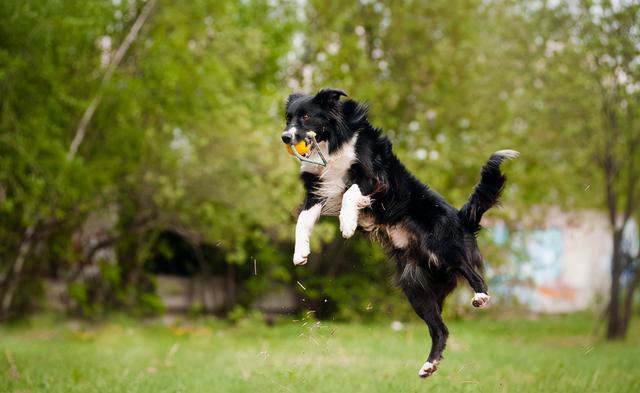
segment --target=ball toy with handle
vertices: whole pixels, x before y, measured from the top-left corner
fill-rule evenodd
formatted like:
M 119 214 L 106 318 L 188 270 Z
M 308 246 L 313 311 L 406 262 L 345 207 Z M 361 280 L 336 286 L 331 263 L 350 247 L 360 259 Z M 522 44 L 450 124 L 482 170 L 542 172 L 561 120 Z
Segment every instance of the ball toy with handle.
M 311 144 L 306 143 L 306 140 L 301 141 L 295 145 L 291 145 L 287 144 L 286 147 L 289 154 L 294 155 L 293 149 L 295 149 L 300 155 L 304 156 L 310 152 L 311 150 Z
M 286 145 L 287 151 L 291 154 L 297 157 L 300 161 L 314 164 L 322 166 L 326 166 L 327 163 L 319 146 L 315 138 L 316 134 L 312 131 L 306 133 L 310 141 L 304 140 L 301 141 L 295 145 Z M 321 161 L 318 161 L 310 159 L 313 148 L 315 153 L 316 152 Z

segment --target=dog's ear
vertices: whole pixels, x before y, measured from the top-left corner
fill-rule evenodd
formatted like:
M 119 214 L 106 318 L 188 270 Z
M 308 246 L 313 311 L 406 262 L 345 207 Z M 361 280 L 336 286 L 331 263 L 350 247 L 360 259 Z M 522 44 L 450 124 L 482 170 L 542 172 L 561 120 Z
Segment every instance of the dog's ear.
M 303 94 L 297 93 L 293 93 L 289 95 L 286 102 L 286 109 L 288 109 L 292 102 L 299 98 L 303 96 Z
M 341 96 L 348 96 L 344 91 L 336 89 L 323 89 L 318 92 L 314 98 L 315 101 L 325 108 L 330 109 L 334 108 L 338 103 Z

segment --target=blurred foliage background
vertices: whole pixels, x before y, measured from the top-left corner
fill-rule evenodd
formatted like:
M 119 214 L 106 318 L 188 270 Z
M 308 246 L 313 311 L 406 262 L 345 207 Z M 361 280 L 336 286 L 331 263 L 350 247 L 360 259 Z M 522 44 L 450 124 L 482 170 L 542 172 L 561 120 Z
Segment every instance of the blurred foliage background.
M 242 313 L 260 293 L 304 282 L 301 301 L 324 317 L 367 318 L 379 312 L 403 313 L 408 307 L 389 282 L 391 269 L 379 247 L 360 236 L 345 242 L 337 233 L 335 219 L 323 219 L 314 232 L 310 265 L 295 270 L 291 262 L 295 209 L 302 197 L 297 164 L 285 151 L 280 140 L 284 99 L 293 91 L 310 93 L 327 86 L 344 89 L 352 98 L 370 103 L 372 123 L 385 129 L 400 159 L 419 177 L 460 207 L 477 181 L 480 167 L 493 151 L 504 148 L 520 150 L 522 157 L 507 166 L 510 182 L 502 202 L 509 208 L 489 213 L 513 225 L 535 205 L 611 209 L 637 217 L 637 183 L 640 95 L 640 51 L 639 7 L 637 2 L 496 0 L 350 1 L 345 2 L 260 0 L 229 1 L 109 0 L 9 0 L 0 2 L 0 317 L 19 316 L 42 305 L 45 280 L 64 281 L 68 294 L 68 312 L 94 317 L 115 309 L 141 314 L 161 311 L 153 275 L 159 271 L 172 272 L 171 261 L 180 260 L 177 273 L 225 276 L 226 312 Z M 483 238 L 486 259 L 495 264 L 502 263 L 504 250 Z M 80 143 L 74 146 L 83 117 L 95 105 Z

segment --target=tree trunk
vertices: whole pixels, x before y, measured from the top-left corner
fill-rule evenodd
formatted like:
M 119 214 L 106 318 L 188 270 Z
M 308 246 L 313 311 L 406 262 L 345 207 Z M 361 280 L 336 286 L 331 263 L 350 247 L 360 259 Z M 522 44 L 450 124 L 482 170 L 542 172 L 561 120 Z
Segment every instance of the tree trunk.
M 236 268 L 235 264 L 227 262 L 226 277 L 225 281 L 226 299 L 226 311 L 229 312 L 233 309 L 236 303 Z
M 614 228 L 613 235 L 613 251 L 611 261 L 611 277 L 610 300 L 608 308 L 608 322 L 606 335 L 608 339 L 617 339 L 622 338 L 623 331 L 619 305 L 620 289 L 620 281 L 622 262 L 621 247 L 622 231 Z
M 623 326 L 622 337 L 626 337 L 631 318 L 634 294 L 637 287 L 640 282 L 640 272 L 638 271 L 639 267 L 635 267 L 634 272 L 634 276 L 627 289 L 624 300 L 624 305 L 622 319 L 622 324 Z
M 21 274 L 28 255 L 32 247 L 35 229 L 37 224 L 31 224 L 26 230 L 19 248 L 17 256 L 7 274 L 3 283 L 3 291 L 0 303 L 0 320 L 7 319 L 10 313 L 14 295 L 18 287 Z

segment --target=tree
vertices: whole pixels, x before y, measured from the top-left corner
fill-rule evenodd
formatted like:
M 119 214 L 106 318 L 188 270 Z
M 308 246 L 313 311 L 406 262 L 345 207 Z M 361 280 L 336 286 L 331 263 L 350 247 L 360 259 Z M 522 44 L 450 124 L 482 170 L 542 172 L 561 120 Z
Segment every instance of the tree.
M 516 12 L 526 29 L 540 28 L 525 40 L 523 47 L 530 50 L 521 52 L 520 59 L 528 58 L 529 91 L 516 102 L 519 114 L 532 128 L 533 137 L 541 138 L 540 153 L 551 165 L 547 178 L 556 184 L 562 200 L 569 206 L 598 206 L 608 213 L 613 249 L 611 259 L 611 282 L 607 312 L 607 339 L 625 338 L 628 329 L 634 293 L 640 279 L 634 260 L 623 253 L 623 233 L 630 219 L 638 216 L 640 189 L 639 173 L 640 166 L 640 58 L 637 53 L 640 45 L 640 5 L 634 2 L 581 1 L 575 4 L 542 5 L 539 9 L 522 11 L 524 4 Z M 602 194 L 588 195 L 592 183 Z M 626 289 L 621 287 L 623 272 L 627 272 Z
M 620 234 L 626 222 L 638 214 L 638 61 L 633 48 L 638 42 L 637 5 L 583 2 L 578 5 L 525 0 L 397 2 L 355 1 L 335 3 L 312 0 L 303 4 L 257 0 L 238 2 L 198 0 L 178 4 L 168 1 L 99 2 L 12 0 L 0 3 L 0 302 L 6 304 L 3 316 L 25 309 L 45 276 L 65 279 L 78 297 L 98 307 L 136 307 L 154 292 L 144 266 L 160 232 L 177 232 L 195 249 L 212 246 L 223 257 L 230 284 L 239 281 L 256 293 L 276 283 L 307 283 L 306 299 L 317 300 L 327 294 L 341 304 L 366 304 L 375 293 L 391 300 L 381 251 L 359 240 L 342 242 L 331 219 L 320 223 L 313 241 L 324 246 L 306 270 L 294 270 L 289 259 L 293 227 L 292 213 L 301 196 L 295 160 L 286 154 L 278 137 L 284 98 L 294 90 L 310 93 L 326 85 L 343 88 L 356 99 L 371 102 L 373 123 L 384 128 L 401 159 L 415 174 L 460 207 L 477 180 L 479 167 L 493 150 L 512 147 L 524 154 L 508 168 L 511 181 L 503 201 L 513 210 L 524 213 L 532 203 L 608 207 L 615 247 L 614 283 L 634 266 L 620 255 Z M 101 241 L 79 249 L 73 240 L 94 214 L 114 212 L 116 219 Z M 630 285 L 617 287 L 610 313 L 625 326 L 638 276 Z M 83 271 L 98 270 L 104 294 L 92 298 Z M 100 247 L 113 247 L 119 258 L 110 264 L 99 258 Z M 129 42 L 129 49 L 112 67 L 105 67 L 121 44 Z M 260 276 L 250 276 L 248 265 L 257 258 Z M 147 8 L 146 23 L 135 27 Z M 613 336 L 624 329 L 612 322 Z M 136 39 L 126 38 L 136 29 Z
M 285 177 L 273 162 L 287 160 L 286 154 L 271 154 L 279 144 L 276 131 L 265 138 L 279 114 L 276 107 L 286 94 L 277 88 L 279 67 L 289 45 L 291 7 L 276 7 L 260 0 L 243 3 L 196 1 L 177 6 L 169 2 L 97 2 L 78 6 L 74 0 L 54 2 L 10 1 L 0 4 L 3 21 L 0 28 L 1 151 L 0 188 L 0 295 L 3 318 L 21 309 L 43 277 L 57 274 L 82 290 L 82 270 L 88 267 L 101 269 L 108 264 L 94 259 L 97 247 L 114 247 L 120 255 L 116 265 L 118 292 L 114 304 L 135 305 L 142 289 L 144 256 L 158 231 L 174 227 L 196 239 L 221 245 L 230 262 L 248 263 L 243 246 L 246 238 L 265 237 L 255 226 L 283 228 L 281 223 L 289 218 L 287 204 L 270 212 L 261 208 L 266 202 L 291 200 L 286 184 L 295 184 L 295 176 Z M 103 241 L 84 251 L 71 241 L 92 212 L 115 211 L 118 219 Z M 123 42 L 131 46 L 126 53 L 114 50 Z M 137 23 L 142 15 L 149 21 L 145 24 Z M 135 40 L 127 33 L 136 30 L 138 34 Z
M 0 295 L 1 301 L 0 318 L 5 318 L 14 304 L 16 309 L 23 308 L 29 299 L 21 288 L 27 288 L 34 293 L 40 280 L 24 280 L 29 276 L 38 276 L 47 265 L 33 262 L 45 256 L 51 260 L 63 259 L 68 255 L 71 231 L 98 200 L 95 191 L 106 183 L 107 174 L 94 170 L 104 165 L 100 160 L 93 161 L 97 166 L 69 163 L 63 158 L 68 147 L 66 136 L 70 125 L 77 122 L 75 114 L 84 104 L 76 98 L 91 85 L 90 78 L 72 78 L 76 74 L 89 75 L 99 68 L 99 57 L 95 57 L 95 39 L 106 30 L 110 13 L 108 4 L 94 3 L 68 14 L 67 3 L 59 2 L 2 2 L 3 23 L 0 32 L 0 91 L 0 129 L 0 154 L 2 161 L 0 172 L 0 219 L 2 226 L 0 233 Z M 59 247 L 51 247 L 53 237 Z M 62 59 L 74 58 L 73 63 Z
M 613 248 L 611 263 L 611 283 L 607 313 L 607 339 L 623 338 L 627 335 L 634 292 L 640 278 L 638 267 L 629 266 L 635 261 L 625 256 L 623 246 L 623 233 L 630 219 L 637 213 L 640 202 L 640 123 L 638 119 L 640 112 L 640 57 L 637 50 L 640 45 L 640 4 L 620 3 L 616 5 L 610 1 L 597 2 L 584 1 L 580 8 L 578 33 L 583 42 L 577 46 L 583 55 L 581 65 L 584 72 L 592 78 L 592 91 L 599 105 L 595 109 L 595 123 L 585 123 L 583 131 L 593 144 L 593 157 L 603 175 L 606 206 L 608 212 Z M 624 293 L 621 287 L 622 273 L 630 268 L 635 274 Z

